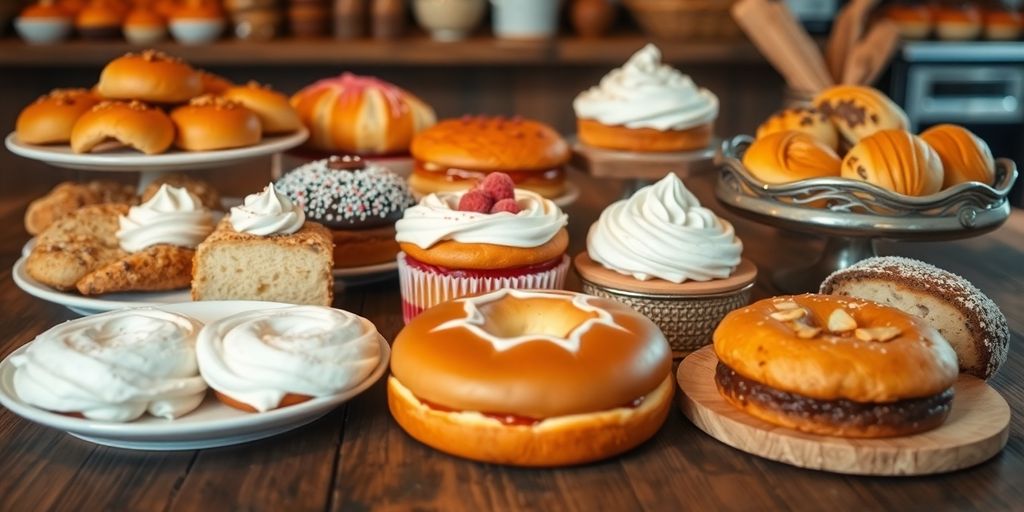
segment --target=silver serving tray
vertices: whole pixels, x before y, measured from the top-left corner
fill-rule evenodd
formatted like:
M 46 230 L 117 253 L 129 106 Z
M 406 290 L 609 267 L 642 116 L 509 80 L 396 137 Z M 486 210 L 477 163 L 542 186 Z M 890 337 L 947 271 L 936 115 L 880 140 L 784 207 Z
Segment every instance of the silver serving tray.
M 841 178 L 818 178 L 783 184 L 766 184 L 753 177 L 742 164 L 742 156 L 753 140 L 750 136 L 741 135 L 724 142 L 720 162 L 721 171 L 716 188 L 716 196 L 727 206 L 769 224 L 794 230 L 835 236 L 901 239 L 949 239 L 975 236 L 996 228 L 1008 218 L 1010 207 L 1007 196 L 1018 175 L 1015 163 L 1009 159 L 997 158 L 996 183 L 992 186 L 976 182 L 964 183 L 928 196 L 914 197 L 895 193 L 865 182 Z

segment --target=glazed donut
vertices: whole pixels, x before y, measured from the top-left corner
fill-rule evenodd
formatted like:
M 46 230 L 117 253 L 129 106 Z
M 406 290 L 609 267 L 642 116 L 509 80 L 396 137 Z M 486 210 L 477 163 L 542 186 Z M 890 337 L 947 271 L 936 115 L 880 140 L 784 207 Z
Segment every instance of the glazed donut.
M 382 338 L 371 321 L 348 312 L 321 306 L 292 306 L 243 312 L 206 325 L 199 334 L 196 344 L 196 355 L 200 374 L 225 405 L 249 412 L 262 412 L 303 402 L 315 398 L 343 393 L 363 383 L 380 364 Z
M 727 314 L 714 333 L 714 349 L 719 359 L 715 383 L 725 400 L 748 413 L 770 423 L 817 434 L 846 437 L 879 437 L 907 435 L 940 426 L 950 411 L 953 395 L 952 387 L 958 376 L 956 353 L 939 332 L 922 321 L 895 308 L 863 300 L 827 295 L 806 295 L 769 298 Z
M 72 128 L 77 120 L 101 101 L 91 91 L 84 89 L 56 89 L 41 97 L 23 109 L 16 120 L 16 136 L 20 142 L 30 144 L 42 144 L 67 143 L 70 139 Z
M 148 50 L 138 54 L 127 54 L 108 63 L 101 73 L 97 89 L 102 97 L 110 99 L 136 100 L 167 104 L 182 103 L 200 95 L 203 91 L 202 79 L 199 73 L 182 61 L 157 51 Z
M 405 179 L 380 166 L 365 161 L 357 157 L 339 157 L 335 156 L 301 166 L 286 174 L 275 183 L 275 188 L 304 209 L 307 218 L 323 224 L 333 232 L 335 268 L 357 267 L 393 261 L 399 251 L 394 225 L 402 216 L 405 209 L 415 203 Z
M 223 92 L 222 96 L 227 99 L 241 104 L 256 113 L 259 116 L 264 134 L 273 134 L 293 132 L 302 128 L 303 124 L 296 111 L 291 105 L 287 97 L 273 90 L 267 86 L 263 86 L 255 82 L 250 82 L 245 85 L 232 87 Z
M 915 259 L 887 256 L 866 259 L 831 275 L 821 284 L 821 293 L 840 295 L 875 301 L 897 308 L 909 314 L 919 317 L 938 330 L 952 345 L 957 354 L 960 370 L 983 379 L 992 377 L 1006 360 L 1010 341 L 1010 333 L 1006 318 L 994 302 L 965 278 Z
M 236 102 L 213 96 L 205 95 L 194 99 L 187 105 L 179 107 L 171 112 L 171 117 L 177 130 L 174 142 L 177 147 L 186 151 L 206 151 L 249 146 L 259 143 L 262 131 L 260 119 L 253 111 Z
M 576 464 L 602 459 L 630 449 L 652 436 L 666 419 L 674 388 L 671 372 L 671 351 L 660 330 L 649 319 L 615 301 L 568 292 L 503 290 L 443 303 L 420 314 L 400 332 L 394 343 L 388 390 L 389 409 L 400 426 L 415 439 L 444 452 L 480 461 L 525 466 L 550 466 Z
M 87 153 L 103 142 L 112 139 L 147 154 L 155 154 L 164 152 L 171 146 L 175 136 L 175 128 L 169 117 L 161 110 L 137 101 L 127 102 L 101 102 L 79 118 L 71 130 L 70 144 L 74 153 Z

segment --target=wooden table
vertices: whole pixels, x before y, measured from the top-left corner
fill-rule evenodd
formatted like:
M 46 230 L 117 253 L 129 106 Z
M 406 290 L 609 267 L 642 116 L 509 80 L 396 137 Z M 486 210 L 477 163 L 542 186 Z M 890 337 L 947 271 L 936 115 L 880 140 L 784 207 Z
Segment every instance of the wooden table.
M 997 457 L 975 468 L 933 477 L 895 478 L 852 477 L 800 469 L 754 457 L 720 444 L 694 427 L 676 409 L 654 439 L 622 457 L 581 467 L 547 470 L 507 468 L 471 462 L 444 455 L 412 440 L 397 427 L 387 410 L 383 383 L 313 424 L 270 439 L 227 448 L 177 452 L 135 452 L 97 446 L 23 420 L 0 408 L 0 510 L 327 510 L 413 509 L 418 510 L 800 510 L 1007 510 L 1024 508 L 1024 427 L 1019 412 L 1024 410 L 1024 297 L 1024 212 L 1015 211 L 1005 227 L 973 240 L 922 244 L 881 244 L 880 252 L 916 256 L 963 275 L 991 295 L 1009 317 L 1014 339 L 1009 361 L 992 381 L 1015 411 L 1008 446 Z M 27 296 L 14 286 L 9 271 L 27 237 L 20 225 L 27 198 L 0 199 L 0 301 L 5 311 L 0 320 L 3 356 L 55 323 L 75 317 L 69 310 Z M 736 226 L 748 253 L 763 270 L 796 262 L 820 246 L 820 242 L 741 221 Z M 391 282 L 348 290 L 337 298 L 336 306 L 369 317 L 389 340 L 402 328 L 397 282 Z M 574 253 L 583 246 L 586 229 L 604 206 L 620 194 L 616 185 L 575 176 L 583 189 L 582 200 L 569 208 Z M 775 294 L 763 273 L 755 297 Z M 574 277 L 569 286 L 579 289 Z

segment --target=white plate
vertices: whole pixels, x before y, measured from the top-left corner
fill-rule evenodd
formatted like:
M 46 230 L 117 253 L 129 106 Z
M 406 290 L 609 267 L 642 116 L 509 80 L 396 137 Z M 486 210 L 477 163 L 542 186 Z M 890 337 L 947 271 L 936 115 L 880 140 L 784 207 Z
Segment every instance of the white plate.
M 387 341 L 380 337 L 381 361 L 370 376 L 356 387 L 342 394 L 314 399 L 295 405 L 262 413 L 247 413 L 227 406 L 210 396 L 193 412 L 175 420 L 166 420 L 146 415 L 136 421 L 125 423 L 101 422 L 63 415 L 36 408 L 21 401 L 13 391 L 13 366 L 10 358 L 25 351 L 28 343 L 0 362 L 0 404 L 21 417 L 41 425 L 64 431 L 76 437 L 99 444 L 121 448 L 145 450 L 183 450 L 200 449 L 237 444 L 267 437 L 290 430 L 314 421 L 365 390 L 378 381 L 385 372 L 389 362 L 390 350 Z M 169 305 L 161 309 L 191 316 L 205 323 L 241 312 L 289 306 L 287 304 L 247 301 L 212 301 Z
M 87 315 L 129 307 L 159 306 L 191 301 L 190 290 L 176 290 L 164 292 L 133 292 L 106 294 L 99 297 L 88 297 L 74 293 L 62 292 L 38 282 L 28 275 L 25 269 L 25 255 L 17 260 L 12 270 L 12 276 L 16 285 L 27 293 L 38 298 L 67 307 L 78 314 Z
M 253 158 L 279 153 L 300 145 L 308 138 L 308 132 L 304 127 L 302 130 L 291 134 L 263 138 L 259 144 L 247 147 L 222 150 L 189 152 L 177 150 L 172 150 L 162 154 L 146 155 L 128 148 L 96 153 L 78 154 L 73 152 L 68 145 L 33 145 L 19 142 L 13 132 L 6 137 L 5 142 L 7 149 L 17 155 L 59 167 L 89 171 L 118 171 L 131 172 L 143 170 L 148 171 L 186 171 L 222 167 Z

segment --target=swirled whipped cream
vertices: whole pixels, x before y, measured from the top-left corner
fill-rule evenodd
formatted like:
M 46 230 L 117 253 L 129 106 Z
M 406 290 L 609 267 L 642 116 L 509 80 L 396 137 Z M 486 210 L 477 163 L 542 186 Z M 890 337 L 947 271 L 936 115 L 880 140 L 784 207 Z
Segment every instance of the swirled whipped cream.
M 658 278 L 675 283 L 687 281 L 705 281 L 729 277 L 739 264 L 743 244 L 735 235 L 732 225 L 701 205 L 694 195 L 687 190 L 680 179 L 672 172 L 658 182 L 641 189 L 628 199 L 617 201 L 605 209 L 596 223 L 591 226 L 587 240 L 587 250 L 592 259 L 609 269 L 642 281 Z
M 214 230 L 213 212 L 203 206 L 199 198 L 184 188 L 175 187 L 164 184 L 152 198 L 140 205 L 131 207 L 127 215 L 119 217 L 119 229 L 116 234 L 122 249 L 129 252 L 137 252 L 154 245 L 167 244 L 189 248 L 194 248 Z
M 537 247 L 550 241 L 567 223 L 567 216 L 551 201 L 533 192 L 516 189 L 514 197 L 521 210 L 514 214 L 509 212 L 485 213 L 461 211 L 457 209 L 460 199 L 467 191 L 431 194 L 423 198 L 419 204 L 405 210 L 403 218 L 396 223 L 396 240 L 426 249 L 441 241 L 451 240 L 461 243 L 483 243 L 522 248 Z
M 321 306 L 297 306 L 237 314 L 207 325 L 198 336 L 197 353 L 200 372 L 213 389 L 262 412 L 277 407 L 285 395 L 289 393 L 317 397 L 332 395 L 344 392 L 363 382 L 379 364 L 381 356 L 380 335 L 373 324 L 364 318 L 347 312 Z
M 24 352 L 12 359 L 15 370 L 13 381 L 15 392 L 21 400 L 40 408 L 63 413 L 81 413 L 86 419 L 116 422 L 132 421 L 148 411 L 152 415 L 168 419 L 177 418 L 195 409 L 203 400 L 207 386 L 198 373 L 195 350 L 195 338 L 201 327 L 200 323 L 188 317 L 151 308 L 121 310 L 87 317 L 60 324 L 39 335 Z
M 658 130 L 684 130 L 711 122 L 717 118 L 719 107 L 718 98 L 709 90 L 697 87 L 690 77 L 669 66 L 661 63 L 661 52 L 655 45 L 649 44 L 636 53 L 620 68 L 616 68 L 603 77 L 599 84 L 579 94 L 573 104 L 576 116 L 582 119 L 591 119 L 606 125 L 623 125 L 628 128 L 652 128 Z
M 231 208 L 229 220 L 235 231 L 248 233 L 259 236 L 282 235 L 291 234 L 301 229 L 305 221 L 305 214 L 300 206 L 294 204 L 283 194 L 279 193 L 272 182 L 259 193 L 248 195 L 244 200 L 242 205 Z

